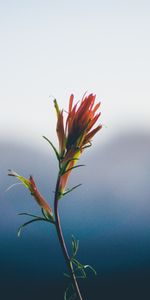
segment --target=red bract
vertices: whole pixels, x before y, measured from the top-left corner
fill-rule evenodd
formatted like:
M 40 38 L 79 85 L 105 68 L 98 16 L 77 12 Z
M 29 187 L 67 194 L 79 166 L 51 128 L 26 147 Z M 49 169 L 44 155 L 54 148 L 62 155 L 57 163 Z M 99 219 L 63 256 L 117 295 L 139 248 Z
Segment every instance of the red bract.
M 95 104 L 96 95 L 91 94 L 83 97 L 81 101 L 73 105 L 74 96 L 73 93 L 70 97 L 69 104 L 68 115 L 64 126 L 63 112 L 59 108 L 55 99 L 55 106 L 57 114 L 57 132 L 59 143 L 59 151 L 61 160 L 61 164 L 68 162 L 66 169 L 67 172 L 62 176 L 60 184 L 60 190 L 63 191 L 66 185 L 68 178 L 70 174 L 71 170 L 68 169 L 72 168 L 75 164 L 77 158 L 78 159 L 83 150 L 90 144 L 93 137 L 102 127 L 102 125 L 99 125 L 93 129 L 93 127 L 97 121 L 101 114 L 96 112 L 100 106 L 100 103 Z
M 30 176 L 29 179 L 26 178 L 18 174 L 12 170 L 9 170 L 8 176 L 13 176 L 20 180 L 25 187 L 31 192 L 31 194 L 35 199 L 38 204 L 44 212 L 47 217 L 52 221 L 53 219 L 53 213 L 51 208 L 39 191 L 36 184 L 34 179 L 33 176 Z
M 92 94 L 90 94 L 90 95 L 82 99 L 82 100 L 78 108 L 76 103 L 73 107 L 73 102 L 74 96 L 72 95 L 70 96 L 69 107 L 69 111 L 66 123 L 66 130 L 67 136 L 66 147 L 68 151 L 71 147 L 75 148 L 79 148 L 81 152 L 82 151 L 84 146 L 90 142 L 92 137 L 94 136 L 96 132 L 100 130 L 102 126 L 98 125 L 94 130 L 91 130 L 94 125 L 98 119 L 101 113 L 95 114 L 98 108 L 100 107 L 100 103 L 94 106 L 94 104 L 96 96 Z
M 30 176 L 29 181 L 29 185 L 31 193 L 32 194 L 39 205 L 44 211 L 47 216 L 51 218 L 53 217 L 52 209 L 51 208 L 44 198 L 41 194 L 37 188 L 36 184 L 32 176 Z

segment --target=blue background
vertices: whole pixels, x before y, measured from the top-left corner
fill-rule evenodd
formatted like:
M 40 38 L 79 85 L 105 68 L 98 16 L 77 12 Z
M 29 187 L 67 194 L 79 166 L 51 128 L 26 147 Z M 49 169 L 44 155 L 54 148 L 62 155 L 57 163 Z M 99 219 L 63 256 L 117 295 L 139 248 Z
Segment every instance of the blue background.
M 70 251 L 71 233 L 80 241 L 80 245 L 78 257 L 83 264 L 91 264 L 97 271 L 97 278 L 90 271 L 88 279 L 79 282 L 85 299 L 150 299 L 150 293 L 149 285 L 150 279 L 150 189 L 149 185 L 150 175 L 150 159 L 149 155 L 150 143 L 150 136 L 146 133 L 124 133 L 106 144 L 97 148 L 89 149 L 83 154 L 80 162 L 87 165 L 83 168 L 74 170 L 69 183 L 69 187 L 81 182 L 83 185 L 60 201 L 60 213 L 65 237 Z M 35 147 L 31 147 L 24 143 L 11 142 L 4 140 L 1 144 L 1 160 L 0 179 L 1 183 L 0 200 L 0 281 L 1 299 L 7 300 L 11 298 L 16 299 L 63 299 L 63 293 L 68 284 L 68 280 L 63 275 L 66 269 L 54 228 L 48 224 L 36 223 L 24 229 L 20 238 L 17 237 L 17 227 L 29 218 L 16 215 L 20 212 L 27 212 L 40 214 L 39 208 L 34 200 L 22 185 L 18 185 L 7 191 L 6 190 L 10 185 L 16 182 L 15 178 L 7 177 L 7 169 L 11 168 L 28 178 L 29 173 L 34 176 L 41 192 L 50 202 L 53 207 L 53 191 L 55 187 L 57 163 L 47 144 L 47 150 L 42 151 Z

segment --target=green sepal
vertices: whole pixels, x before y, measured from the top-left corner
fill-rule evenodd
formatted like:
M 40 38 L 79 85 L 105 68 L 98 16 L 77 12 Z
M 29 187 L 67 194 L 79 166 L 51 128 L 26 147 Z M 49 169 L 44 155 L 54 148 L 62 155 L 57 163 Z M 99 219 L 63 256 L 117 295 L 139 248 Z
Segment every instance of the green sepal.
M 60 156 L 57 150 L 53 144 L 47 137 L 43 136 L 43 137 L 51 146 L 54 151 L 57 158 L 60 163 Z

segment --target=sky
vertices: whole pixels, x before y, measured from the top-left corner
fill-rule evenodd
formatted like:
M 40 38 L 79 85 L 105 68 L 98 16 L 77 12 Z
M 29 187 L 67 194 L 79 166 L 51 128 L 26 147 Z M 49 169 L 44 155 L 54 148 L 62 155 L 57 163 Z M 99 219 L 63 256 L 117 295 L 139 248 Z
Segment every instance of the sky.
M 124 1 L 110 0 L 103 1 L 93 0 L 72 1 L 66 0 L 44 1 L 32 0 L 20 1 L 0 0 L 0 80 L 1 85 L 0 94 L 0 134 L 1 138 L 25 140 L 29 139 L 35 144 L 43 134 L 55 140 L 55 113 L 53 107 L 53 97 L 57 99 L 61 107 L 67 109 L 69 96 L 73 92 L 77 101 L 83 96 L 84 92 L 97 94 L 97 101 L 101 101 L 101 107 L 102 115 L 101 119 L 104 129 L 101 135 L 101 140 L 106 141 L 123 130 L 130 131 L 131 129 L 149 131 L 150 127 L 150 94 L 149 90 L 150 66 L 150 42 L 149 38 L 150 32 L 150 5 L 149 1 L 128 0 Z

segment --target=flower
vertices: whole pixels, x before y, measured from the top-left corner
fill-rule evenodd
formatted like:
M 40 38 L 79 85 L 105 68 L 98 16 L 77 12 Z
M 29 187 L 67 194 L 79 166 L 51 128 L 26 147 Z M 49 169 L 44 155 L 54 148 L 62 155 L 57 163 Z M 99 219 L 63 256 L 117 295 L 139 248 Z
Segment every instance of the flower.
M 32 176 L 28 177 L 30 178 L 28 179 L 18 174 L 12 170 L 9 170 L 8 176 L 13 176 L 20 180 L 25 187 L 30 190 L 32 197 L 33 195 L 36 201 L 39 205 L 43 211 L 46 217 L 53 221 L 53 215 L 51 207 L 48 204 L 37 188 L 36 184 Z
M 62 176 L 60 182 L 60 192 L 62 193 L 64 190 L 72 168 L 73 168 L 76 162 L 79 158 L 84 149 L 91 145 L 91 140 L 96 133 L 102 128 L 102 125 L 99 125 L 93 129 L 93 127 L 97 121 L 101 114 L 96 112 L 100 106 L 100 103 L 95 104 L 96 95 L 90 94 L 88 96 L 84 96 L 80 102 L 73 105 L 74 97 L 72 93 L 69 100 L 68 116 L 67 116 L 66 122 L 64 126 L 63 109 L 61 112 L 56 100 L 54 100 L 55 107 L 57 114 L 57 125 L 56 129 L 58 137 L 59 145 L 59 152 L 61 163 L 61 165 L 64 169 L 64 165 L 66 165 L 65 172 Z

